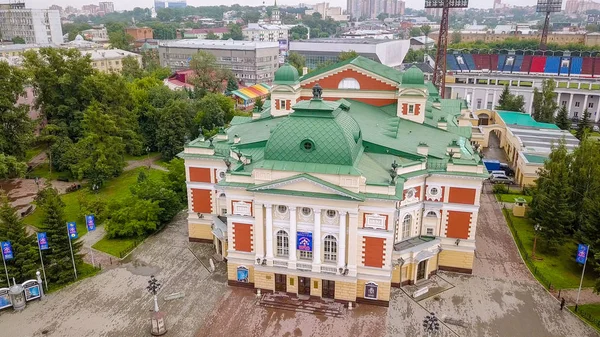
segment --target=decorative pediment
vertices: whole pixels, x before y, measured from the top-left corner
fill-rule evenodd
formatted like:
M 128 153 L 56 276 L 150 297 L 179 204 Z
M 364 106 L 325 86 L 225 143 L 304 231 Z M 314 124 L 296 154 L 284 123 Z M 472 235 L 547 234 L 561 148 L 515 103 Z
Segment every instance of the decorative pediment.
M 339 196 L 351 200 L 364 201 L 364 197 L 359 194 L 323 180 L 307 174 L 302 174 L 290 177 L 273 181 L 252 187 L 247 189 L 249 191 L 284 194 L 303 196 L 325 197 L 326 195 Z
M 345 79 L 354 79 L 360 84 L 360 90 L 397 90 L 398 86 L 398 83 L 377 74 L 351 64 L 346 64 L 313 77 L 301 81 L 301 86 L 304 88 L 311 88 L 315 83 L 319 83 L 324 89 L 338 89 L 341 81 Z

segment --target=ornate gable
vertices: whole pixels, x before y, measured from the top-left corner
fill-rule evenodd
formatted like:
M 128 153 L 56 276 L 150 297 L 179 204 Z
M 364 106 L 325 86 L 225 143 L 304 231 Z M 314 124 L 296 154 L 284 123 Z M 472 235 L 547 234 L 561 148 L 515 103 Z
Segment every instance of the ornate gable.
M 394 91 L 397 91 L 397 83 L 376 74 L 350 64 L 348 64 L 329 71 L 301 82 L 302 89 L 312 88 L 316 82 L 324 89 L 334 90 L 341 89 L 355 90 Z M 342 80 L 348 80 L 353 78 L 358 84 L 359 88 L 352 88 L 352 81 L 347 81 L 342 84 Z
M 345 198 L 349 200 L 364 201 L 364 198 L 358 194 L 344 188 L 307 174 L 301 174 L 292 177 L 276 180 L 246 189 L 249 191 L 269 193 L 290 194 L 306 193 L 306 196 L 313 196 L 322 195 L 320 196 L 333 195 Z

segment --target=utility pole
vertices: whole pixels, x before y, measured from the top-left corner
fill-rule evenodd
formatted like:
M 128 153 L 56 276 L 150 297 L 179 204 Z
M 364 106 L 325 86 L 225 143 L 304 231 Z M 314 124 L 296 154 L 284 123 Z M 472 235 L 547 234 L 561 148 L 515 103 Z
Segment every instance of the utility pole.
M 536 12 L 541 13 L 545 13 L 545 19 L 542 32 L 540 44 L 540 50 L 546 51 L 547 47 L 547 40 L 550 23 L 550 14 L 554 12 L 560 12 L 562 5 L 562 0 L 538 0 L 537 3 Z

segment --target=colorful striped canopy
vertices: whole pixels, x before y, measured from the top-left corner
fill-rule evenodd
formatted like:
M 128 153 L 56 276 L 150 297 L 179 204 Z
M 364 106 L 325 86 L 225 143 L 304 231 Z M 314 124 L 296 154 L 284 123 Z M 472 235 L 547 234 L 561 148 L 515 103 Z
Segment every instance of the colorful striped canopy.
M 269 85 L 261 83 L 262 84 L 258 84 L 248 87 L 237 90 L 231 92 L 232 95 L 240 98 L 245 101 L 257 98 L 266 95 L 270 92 L 271 88 Z

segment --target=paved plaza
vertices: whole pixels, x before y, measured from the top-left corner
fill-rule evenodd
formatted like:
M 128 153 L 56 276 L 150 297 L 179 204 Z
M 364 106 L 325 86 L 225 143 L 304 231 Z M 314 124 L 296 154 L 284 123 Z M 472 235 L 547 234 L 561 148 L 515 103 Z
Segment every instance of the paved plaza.
M 167 322 L 170 329 L 167 336 L 233 336 L 243 334 L 249 336 L 423 336 L 420 324 L 429 311 L 434 311 L 443 322 L 441 336 L 525 336 L 529 337 L 576 336 L 598 336 L 596 332 L 567 311 L 560 311 L 558 301 L 550 295 L 531 277 L 519 257 L 507 227 L 492 195 L 483 193 L 478 230 L 478 249 L 473 276 L 441 272 L 439 276 L 450 285 L 444 292 L 416 302 L 399 289 L 393 289 L 389 308 L 361 305 L 351 310 L 344 309 L 340 318 L 261 307 L 252 290 L 226 286 L 225 263 L 217 263 L 216 272 L 210 273 L 208 260 L 214 252 L 210 244 L 188 243 L 185 214 L 180 214 L 172 224 L 137 248 L 126 261 L 99 274 L 48 296 L 45 300 L 30 302 L 24 311 L 17 313 L 7 310 L 0 313 L 0 335 L 13 337 L 44 336 L 71 337 L 90 336 L 127 337 L 148 336 L 149 316 L 153 301 L 145 289 L 149 275 L 154 274 L 164 285 L 159 296 L 159 307 L 168 313 Z M 165 295 L 182 292 L 186 295 L 180 299 L 164 301 Z

